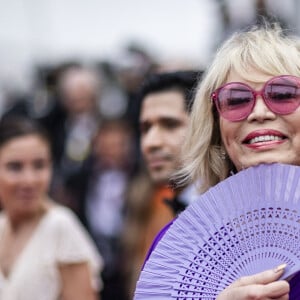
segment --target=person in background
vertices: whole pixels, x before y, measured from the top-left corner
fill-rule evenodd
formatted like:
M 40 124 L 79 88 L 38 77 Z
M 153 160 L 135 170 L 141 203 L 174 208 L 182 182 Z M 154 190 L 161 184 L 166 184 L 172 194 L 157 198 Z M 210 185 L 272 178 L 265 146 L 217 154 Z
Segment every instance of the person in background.
M 128 288 L 131 297 L 134 289 L 136 280 L 151 243 L 158 232 L 192 201 L 195 189 L 191 186 L 175 191 L 170 185 L 170 177 L 179 165 L 179 158 L 180 148 L 186 133 L 187 126 L 189 122 L 189 115 L 192 104 L 195 85 L 202 72 L 192 71 L 178 71 L 167 73 L 156 73 L 151 75 L 146 79 L 141 87 L 139 95 L 141 103 L 139 119 L 140 127 L 140 145 L 142 154 L 148 174 L 138 177 L 133 183 L 128 196 L 129 202 L 127 213 L 127 220 L 124 233 L 125 255 L 127 263 L 125 267 L 128 279 Z
M 65 117 L 60 127 L 56 127 L 56 131 L 52 133 L 52 138 L 56 155 L 55 175 L 52 185 L 52 193 L 59 201 L 75 210 L 78 208 L 72 203 L 64 202 L 66 199 L 62 193 L 65 184 L 65 180 L 80 169 L 83 163 L 90 154 L 92 141 L 100 122 L 100 115 L 98 107 L 98 103 L 100 96 L 100 80 L 96 72 L 86 67 L 78 66 L 74 66 L 68 68 L 61 73 L 58 80 L 58 100 L 65 113 Z
M 178 176 L 180 182 L 184 184 L 197 181 L 201 177 L 201 189 L 203 193 L 232 174 L 255 165 L 263 164 L 280 163 L 300 166 L 300 38 L 290 35 L 277 24 L 266 24 L 262 26 L 252 28 L 246 31 L 236 33 L 226 41 L 216 54 L 215 58 L 202 81 L 197 92 L 191 116 L 190 126 L 182 149 L 184 165 Z M 285 264 L 260 273 L 241 278 L 231 284 L 216 297 L 217 300 L 250 299 L 300 299 L 296 289 L 290 289 L 299 279 L 299 273 L 288 280 L 279 280 L 284 273 Z
M 69 193 L 73 203 L 77 203 L 79 210 L 77 211 L 78 215 L 92 236 L 104 260 L 104 268 L 102 273 L 102 277 L 104 284 L 104 288 L 101 293 L 101 299 L 104 300 L 124 299 L 124 280 L 122 276 L 121 243 L 121 236 L 123 231 L 124 221 L 124 213 L 126 209 L 127 202 L 126 198 L 127 190 L 134 172 L 135 165 L 133 131 L 131 126 L 125 119 L 114 119 L 110 120 L 103 120 L 100 125 L 93 140 L 91 154 L 77 173 L 72 175 L 67 181 L 67 192 Z
M 30 300 L 34 299 L 51 300 L 96 300 L 98 291 L 102 289 L 102 283 L 100 275 L 103 265 L 103 261 L 90 237 L 73 213 L 67 208 L 56 204 L 48 195 L 48 189 L 52 174 L 52 163 L 50 142 L 47 134 L 41 126 L 31 120 L 18 117 L 7 117 L 0 121 L 0 199 L 2 210 L 0 214 L 0 298 L 7 300 Z

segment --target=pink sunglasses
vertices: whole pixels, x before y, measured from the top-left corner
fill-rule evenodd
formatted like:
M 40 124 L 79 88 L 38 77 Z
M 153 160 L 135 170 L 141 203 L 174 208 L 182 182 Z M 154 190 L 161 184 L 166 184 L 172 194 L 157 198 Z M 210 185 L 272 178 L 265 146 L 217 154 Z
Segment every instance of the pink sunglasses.
M 274 113 L 282 115 L 289 114 L 295 111 L 300 106 L 300 78 L 292 75 L 280 75 L 272 78 L 266 82 L 260 91 L 255 91 L 247 84 L 239 82 L 231 82 L 223 85 L 213 92 L 211 98 L 216 106 L 219 113 L 223 118 L 233 122 L 244 120 L 251 114 L 256 102 L 257 96 L 261 96 L 268 108 Z

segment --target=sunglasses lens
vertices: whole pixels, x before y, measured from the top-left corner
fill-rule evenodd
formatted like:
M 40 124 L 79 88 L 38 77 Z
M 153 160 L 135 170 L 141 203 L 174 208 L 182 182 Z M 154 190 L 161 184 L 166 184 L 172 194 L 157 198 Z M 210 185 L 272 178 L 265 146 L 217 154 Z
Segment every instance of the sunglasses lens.
M 280 114 L 288 114 L 294 112 L 298 107 L 300 103 L 300 81 L 298 78 L 291 76 L 284 76 L 275 78 L 268 83 L 265 88 L 264 94 L 267 104 L 273 112 Z
M 236 121 L 244 119 L 251 111 L 253 106 L 254 100 L 254 96 L 249 88 L 239 83 L 232 83 L 222 87 L 218 94 L 217 101 L 218 108 L 223 117 L 227 119 L 232 121 Z

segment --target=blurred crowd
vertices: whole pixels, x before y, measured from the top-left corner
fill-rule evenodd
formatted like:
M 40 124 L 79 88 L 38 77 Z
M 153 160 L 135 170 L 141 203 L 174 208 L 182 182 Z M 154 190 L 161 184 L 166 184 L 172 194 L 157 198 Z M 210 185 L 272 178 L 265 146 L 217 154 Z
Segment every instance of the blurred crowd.
M 101 274 L 104 288 L 101 292 L 101 300 L 126 300 L 132 297 L 136 279 L 144 258 L 140 256 L 134 264 L 133 249 L 129 250 L 140 237 L 135 234 L 142 234 L 139 228 L 127 220 L 129 212 L 136 211 L 139 218 L 146 220 L 152 212 L 148 202 L 152 184 L 145 169 L 140 150 L 139 116 L 140 110 L 140 88 L 143 82 L 150 74 L 180 70 L 197 69 L 187 63 L 177 62 L 162 65 L 157 63 L 144 51 L 136 47 L 129 47 L 122 58 L 122 62 L 117 64 L 103 63 L 91 66 L 78 62 L 67 62 L 54 66 L 43 66 L 37 70 L 36 86 L 32 93 L 24 95 L 11 94 L 1 119 L 17 116 L 27 117 L 36 121 L 46 128 L 50 136 L 53 156 L 53 176 L 50 187 L 50 197 L 56 202 L 72 209 L 79 218 L 93 239 L 104 261 L 104 268 Z M 146 248 L 141 251 L 145 255 Z
M 128 57 L 128 64 L 117 67 L 106 64 L 98 66 L 87 66 L 77 62 L 69 62 L 55 66 L 44 66 L 37 70 L 37 78 L 36 87 L 30 94 L 24 95 L 11 94 L 3 112 L 2 119 L 12 116 L 21 116 L 36 120 L 46 128 L 50 135 L 53 157 L 53 174 L 50 190 L 50 195 L 55 201 L 72 209 L 83 223 L 94 240 L 105 263 L 105 267 L 101 275 L 105 287 L 102 291 L 101 299 L 126 299 L 126 294 L 122 276 L 121 247 L 120 239 L 122 234 L 125 212 L 127 187 L 129 182 L 140 167 L 137 138 L 137 113 L 136 96 L 134 92 L 145 75 L 150 71 L 153 66 L 150 59 L 138 51 L 133 49 Z
M 13 115 L 25 116 L 37 121 L 45 127 L 51 136 L 54 171 L 50 189 L 50 196 L 57 202 L 67 206 L 73 210 L 90 233 L 104 261 L 104 268 L 101 275 L 104 285 L 101 295 L 101 300 L 131 300 L 134 286 L 128 279 L 131 265 L 125 250 L 127 246 L 139 231 L 132 227 L 130 232 L 125 232 L 127 222 L 126 217 L 130 205 L 135 205 L 137 211 L 144 206 L 151 187 L 150 181 L 144 167 L 140 152 L 139 119 L 140 106 L 139 89 L 142 83 L 149 74 L 177 70 L 198 70 L 198 67 L 182 62 L 163 64 L 159 63 L 141 47 L 130 45 L 117 63 L 101 62 L 89 65 L 76 61 L 70 61 L 54 65 L 43 65 L 35 69 L 35 86 L 29 94 L 10 93 L 5 100 L 5 105 L 2 111 L 2 118 Z M 230 17 L 228 7 L 221 5 L 224 25 L 224 36 L 244 24 L 234 22 Z M 257 1 L 257 6 L 262 13 L 266 8 L 263 1 Z M 129 198 L 137 193 L 139 201 L 133 203 Z M 147 212 L 143 211 L 139 218 L 147 218 Z

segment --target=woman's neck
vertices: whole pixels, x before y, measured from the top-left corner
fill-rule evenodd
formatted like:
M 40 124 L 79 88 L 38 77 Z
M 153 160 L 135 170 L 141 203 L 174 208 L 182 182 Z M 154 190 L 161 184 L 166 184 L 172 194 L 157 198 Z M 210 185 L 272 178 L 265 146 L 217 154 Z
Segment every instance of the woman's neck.
M 39 209 L 34 212 L 26 214 L 8 214 L 9 225 L 11 232 L 16 234 L 21 231 L 22 231 L 22 228 L 34 226 L 36 225 L 48 210 L 50 206 L 50 204 L 48 201 L 43 203 L 43 204 Z

